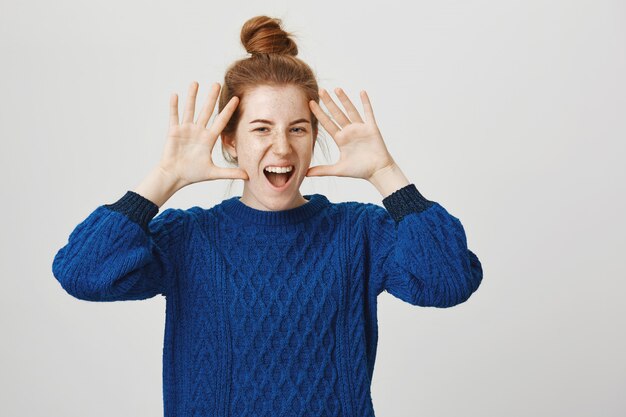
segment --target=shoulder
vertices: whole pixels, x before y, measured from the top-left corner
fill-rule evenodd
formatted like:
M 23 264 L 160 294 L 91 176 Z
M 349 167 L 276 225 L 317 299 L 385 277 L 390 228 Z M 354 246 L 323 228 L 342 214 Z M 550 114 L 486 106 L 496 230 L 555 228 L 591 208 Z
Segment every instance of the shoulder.
M 148 223 L 148 228 L 151 234 L 158 240 L 162 240 L 177 241 L 181 239 L 184 234 L 185 226 L 187 222 L 188 216 L 185 210 L 178 208 L 166 208 L 159 213 Z
M 392 224 L 393 220 L 386 208 L 377 204 L 369 202 L 347 201 L 334 204 L 353 230 L 363 230 L 367 231 L 371 226 Z
M 188 214 L 188 210 L 179 208 L 168 208 L 160 211 L 154 219 L 160 218 L 164 220 L 175 220 L 173 219 L 183 220 Z
M 197 242 L 201 241 L 206 242 L 214 242 L 217 237 L 217 225 L 225 220 L 220 214 L 218 208 L 218 204 L 209 208 L 194 206 L 181 210 L 180 216 L 183 218 L 183 223 L 185 232 L 186 240 Z
M 369 202 L 345 201 L 346 202 L 334 203 L 342 208 L 340 209 L 343 210 L 352 216 L 360 217 L 372 215 L 376 216 L 379 215 L 383 215 L 387 214 L 387 210 L 381 205 Z

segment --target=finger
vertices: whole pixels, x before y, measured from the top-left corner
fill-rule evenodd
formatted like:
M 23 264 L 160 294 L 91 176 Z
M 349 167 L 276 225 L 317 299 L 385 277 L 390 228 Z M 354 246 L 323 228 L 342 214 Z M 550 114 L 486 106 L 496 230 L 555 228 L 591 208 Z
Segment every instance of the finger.
M 335 123 L 322 109 L 316 101 L 312 100 L 309 103 L 311 110 L 318 120 L 322 125 L 327 132 L 334 138 L 335 134 L 341 130 Z
M 347 110 L 348 116 L 353 123 L 358 122 L 362 123 L 363 121 L 358 111 L 344 91 L 344 90 L 340 88 L 335 88 L 335 92 L 338 97 L 346 110 Z
M 226 126 L 229 120 L 237 107 L 239 103 L 239 99 L 237 96 L 233 96 L 231 99 L 218 115 L 212 125 L 210 129 L 215 137 L 219 136 L 219 135 Z
M 334 118 L 337 122 L 342 128 L 346 126 L 351 123 L 347 117 L 337 105 L 333 100 L 326 90 L 322 88 L 319 92 L 320 97 Z
M 311 167 L 307 170 L 306 177 L 327 176 L 341 176 L 340 173 L 339 168 L 337 164 L 333 165 L 320 165 Z
M 172 93 L 170 97 L 170 127 L 175 126 L 179 124 L 178 107 L 178 96 L 176 93 Z
M 249 176 L 248 176 L 246 171 L 240 168 L 229 168 L 219 167 L 215 166 L 215 173 L 217 178 L 226 179 L 236 179 L 249 180 Z
M 196 122 L 199 125 L 206 128 L 207 125 L 210 118 L 213 113 L 217 100 L 219 93 L 221 87 L 219 83 L 214 83 L 211 87 L 208 97 L 202 109 Z
M 195 108 L 196 97 L 198 88 L 198 83 L 194 80 L 189 87 L 185 110 L 183 116 L 183 123 L 193 123 Z
M 360 94 L 364 109 L 365 118 L 367 122 L 371 122 L 376 123 L 372 106 L 368 96 L 365 90 L 362 90 Z

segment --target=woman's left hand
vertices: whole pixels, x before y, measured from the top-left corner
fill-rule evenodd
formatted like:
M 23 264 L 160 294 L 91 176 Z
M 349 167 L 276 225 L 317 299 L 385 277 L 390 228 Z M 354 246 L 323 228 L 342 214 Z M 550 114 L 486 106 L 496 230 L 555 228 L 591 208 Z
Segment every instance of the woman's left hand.
M 308 168 L 306 176 L 337 176 L 359 178 L 369 180 L 377 171 L 390 167 L 395 163 L 388 151 L 374 118 L 373 110 L 367 94 L 363 89 L 360 94 L 365 112 L 365 121 L 361 118 L 360 114 L 342 89 L 336 87 L 335 92 L 347 111 L 347 117 L 330 96 L 326 90 L 320 89 L 320 97 L 337 123 L 327 115 L 315 101 L 311 100 L 308 105 L 313 113 L 338 146 L 340 153 L 339 161 L 332 165 L 320 165 Z

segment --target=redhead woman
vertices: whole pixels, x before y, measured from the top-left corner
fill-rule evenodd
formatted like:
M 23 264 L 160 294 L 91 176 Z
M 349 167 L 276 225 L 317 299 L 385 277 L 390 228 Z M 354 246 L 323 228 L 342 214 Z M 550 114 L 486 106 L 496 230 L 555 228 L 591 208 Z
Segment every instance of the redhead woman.
M 201 109 L 196 109 L 198 82 L 190 84 L 181 119 L 177 94 L 171 96 L 169 133 L 160 161 L 139 185 L 111 203 L 99 206 L 77 225 L 54 259 L 52 271 L 64 290 L 72 296 L 89 301 L 141 300 L 160 295 L 166 298 L 166 312 L 163 357 L 164 417 L 185 416 L 375 416 L 370 391 L 378 341 L 377 298 L 384 290 L 400 300 L 416 306 L 447 308 L 465 302 L 482 282 L 482 263 L 468 248 L 463 224 L 440 204 L 423 196 L 398 166 L 386 146 L 375 119 L 373 106 L 365 90 L 359 93 L 360 103 L 353 103 L 342 89 L 333 90 L 337 99 L 318 85 L 310 67 L 297 57 L 297 45 L 278 19 L 258 15 L 244 23 L 240 38 L 250 56 L 230 65 L 221 84 L 213 83 Z M 300 188 L 306 176 L 352 177 L 367 181 L 380 192 L 382 204 L 331 201 L 322 194 L 301 194 Z M 191 184 L 222 179 L 243 180 L 243 192 L 212 207 L 169 208 L 159 213 L 161 207 L 175 192 Z M 341 155 L 335 164 L 311 166 L 320 124 L 335 142 Z M 220 136 L 222 153 L 231 167 L 220 167 L 212 161 L 212 151 Z M 219 114 L 209 123 L 216 106 Z

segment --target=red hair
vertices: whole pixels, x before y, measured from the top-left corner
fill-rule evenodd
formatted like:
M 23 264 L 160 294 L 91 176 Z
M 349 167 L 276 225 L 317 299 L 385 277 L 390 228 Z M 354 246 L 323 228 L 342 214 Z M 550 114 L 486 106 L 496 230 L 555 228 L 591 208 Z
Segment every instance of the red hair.
M 244 23 L 241 32 L 241 42 L 246 50 L 251 56 L 234 62 L 227 68 L 219 99 L 219 111 L 220 113 L 233 96 L 237 96 L 241 102 L 246 92 L 260 85 L 278 86 L 285 85 L 294 85 L 302 90 L 308 102 L 313 100 L 319 103 L 319 89 L 314 72 L 307 64 L 297 57 L 298 49 L 292 37 L 292 33 L 284 31 L 281 26 L 281 19 L 264 16 L 255 16 Z M 241 106 L 238 106 L 221 134 L 234 135 L 241 115 Z M 318 136 L 318 120 L 311 111 L 311 126 L 315 141 Z M 236 164 L 237 160 L 227 153 L 222 145 L 222 154 L 227 162 Z

